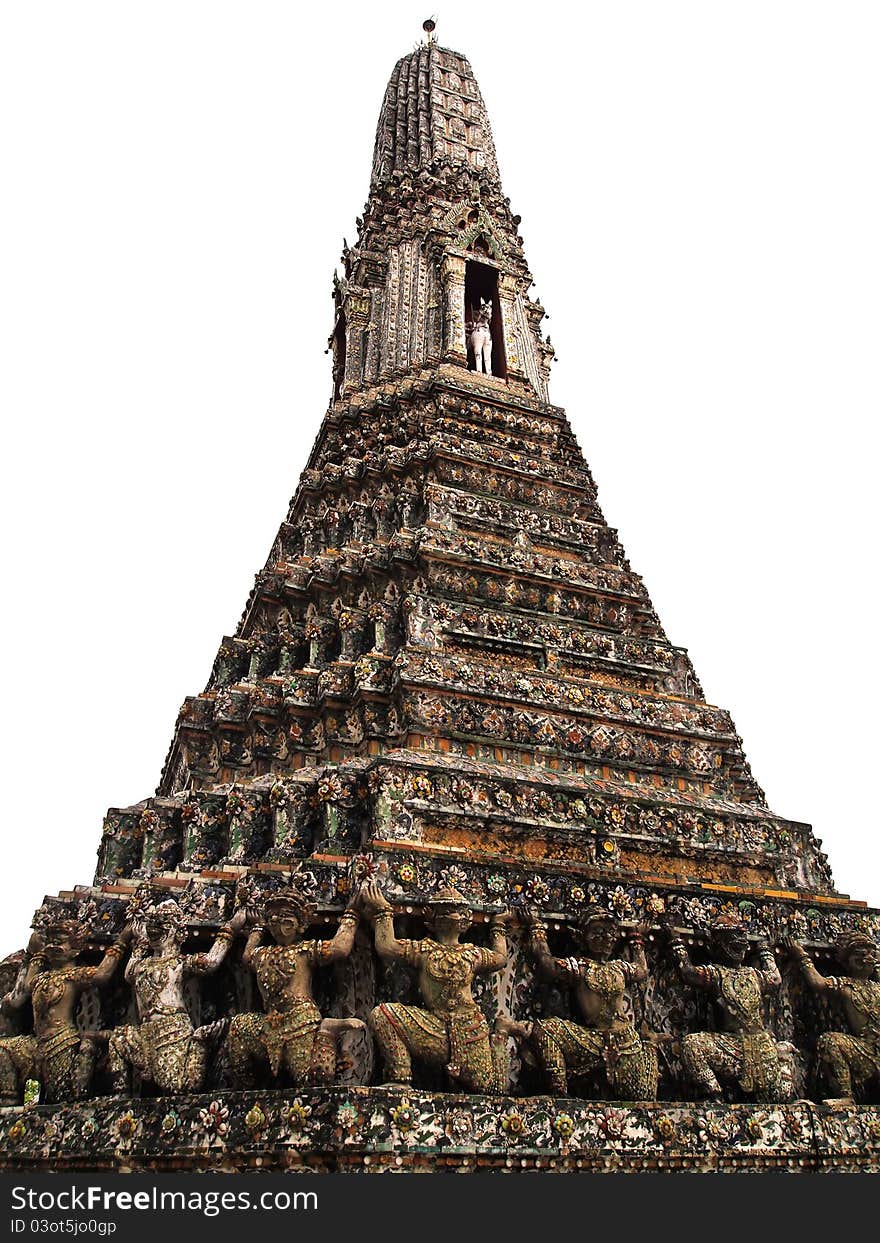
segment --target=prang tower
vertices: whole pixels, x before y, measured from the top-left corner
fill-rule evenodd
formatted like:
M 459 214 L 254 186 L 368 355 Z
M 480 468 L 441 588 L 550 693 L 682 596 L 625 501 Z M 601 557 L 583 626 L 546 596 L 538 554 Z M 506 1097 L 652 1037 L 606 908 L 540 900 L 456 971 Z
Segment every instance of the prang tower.
M 100 946 L 140 886 L 178 898 L 195 945 L 232 911 L 236 883 L 247 873 L 259 893 L 297 880 L 330 930 L 363 878 L 377 878 L 408 936 L 423 936 L 422 911 L 440 889 L 455 888 L 483 921 L 502 908 L 538 910 L 562 953 L 570 929 L 590 908 L 610 912 L 623 929 L 662 919 L 680 931 L 698 960 L 711 924 L 731 914 L 756 938 L 806 940 L 821 963 L 842 929 L 877 929 L 876 915 L 837 892 L 809 825 L 786 820 L 768 808 L 728 711 L 707 702 L 687 654 L 667 637 L 646 590 L 601 512 L 593 479 L 564 412 L 548 400 L 552 357 L 514 214 L 503 190 L 486 107 L 468 60 L 430 40 L 396 63 L 381 106 L 367 203 L 333 291 L 333 395 L 304 472 L 235 632 L 222 640 L 207 687 L 184 701 L 155 797 L 106 814 L 95 883 L 46 901 L 76 910 Z M 336 1080 L 297 1127 L 275 1118 L 267 1091 L 239 1102 L 217 1067 L 206 1097 L 177 1098 L 174 1117 L 197 1121 L 212 1100 L 230 1112 L 221 1159 L 245 1169 L 258 1152 L 327 1169 L 403 1151 L 407 1164 L 503 1164 L 517 1127 L 497 1132 L 498 1102 L 444 1095 L 442 1083 L 415 1084 L 406 1128 L 383 1093 L 370 1035 L 346 1036 Z M 680 1102 L 677 1036 L 707 1018 L 667 961 L 659 930 L 647 940 L 652 982 L 632 996 L 633 1022 L 659 1035 L 661 1105 L 633 1108 L 616 1132 L 601 1125 L 605 1103 L 588 1099 L 536 1112 L 528 1069 L 513 1055 L 510 1092 L 526 1128 L 516 1162 L 540 1164 L 547 1152 L 579 1164 L 655 1166 L 671 1148 L 660 1115 L 683 1136 L 700 1110 Z M 803 1131 L 762 1121 L 717 1133 L 715 1164 L 786 1165 L 819 1150 L 816 1107 Z M 333 985 L 333 1013 L 367 1016 L 378 999 L 411 996 L 404 972 L 383 970 L 364 929 Z M 483 1004 L 519 1017 L 546 1000 L 515 927 L 508 967 L 485 984 Z M 142 1134 L 154 1138 L 135 1163 L 163 1165 L 160 1150 L 202 1167 L 220 1163 L 217 1134 L 204 1142 L 162 1137 L 167 1099 L 139 1101 Z M 257 1004 L 245 970 L 236 958 L 192 1003 L 204 1023 Z M 791 969 L 772 1015 L 777 1038 L 813 1049 L 816 1012 Z
M 424 884 L 446 866 L 468 869 L 486 903 L 502 894 L 482 887 L 502 864 L 550 887 L 557 910 L 574 876 L 622 885 L 735 886 L 738 891 L 831 891 L 830 875 L 808 826 L 782 820 L 768 809 L 728 712 L 706 702 L 685 650 L 669 642 L 644 586 L 600 509 L 592 477 L 564 413 L 547 401 L 552 347 L 545 338 L 518 227 L 502 188 L 486 107 L 467 59 L 432 42 L 397 62 L 379 118 L 368 203 L 334 289 L 333 397 L 306 469 L 235 634 L 223 640 L 207 689 L 184 703 L 142 844 L 143 807 L 110 814 L 98 876 L 110 880 L 138 869 L 195 871 L 369 852 L 394 872 L 404 858 L 417 863 Z M 467 330 L 482 306 L 491 343 L 491 374 L 476 370 Z

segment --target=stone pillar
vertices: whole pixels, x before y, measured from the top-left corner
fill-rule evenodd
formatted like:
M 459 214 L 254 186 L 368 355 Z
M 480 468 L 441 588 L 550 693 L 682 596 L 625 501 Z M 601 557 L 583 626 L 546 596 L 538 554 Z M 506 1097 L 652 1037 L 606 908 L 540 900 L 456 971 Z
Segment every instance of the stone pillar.
M 124 811 L 117 809 L 110 809 L 105 817 L 96 873 L 97 879 L 112 881 L 124 876 L 129 876 L 141 863 L 143 844 L 143 830 L 140 811 Z
M 198 791 L 191 795 L 182 809 L 182 820 L 185 827 L 183 866 L 185 870 L 202 868 L 217 862 L 226 854 L 228 841 L 228 825 L 225 793 Z
M 526 361 L 522 353 L 527 344 L 522 341 L 518 331 L 520 318 L 517 314 L 517 280 L 512 274 L 499 272 L 499 298 L 501 310 L 502 329 L 508 376 L 519 378 L 526 378 Z
M 182 844 L 182 830 L 178 805 L 170 802 L 152 806 L 141 812 L 141 826 L 143 830 L 143 846 L 142 867 L 149 871 L 158 872 L 170 870 L 177 866 L 181 856 Z
M 444 338 L 444 360 L 467 367 L 467 351 L 464 321 L 465 275 L 466 262 L 464 257 L 448 253 L 444 255 L 442 271 L 445 307 Z
M 345 372 L 341 391 L 344 397 L 363 383 L 365 362 L 365 335 L 370 322 L 371 300 L 369 291 L 349 287 L 344 302 L 346 337 Z

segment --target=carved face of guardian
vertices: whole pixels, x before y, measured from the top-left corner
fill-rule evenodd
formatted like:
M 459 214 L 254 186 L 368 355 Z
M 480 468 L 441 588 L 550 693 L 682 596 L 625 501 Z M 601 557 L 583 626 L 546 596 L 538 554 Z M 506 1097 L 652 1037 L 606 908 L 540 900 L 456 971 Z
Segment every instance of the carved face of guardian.
M 160 948 L 171 936 L 178 942 L 182 936 L 182 916 L 179 908 L 175 903 L 163 902 L 148 911 L 145 922 L 145 931 L 148 943 L 153 948 Z
M 267 920 L 267 929 L 275 942 L 280 945 L 292 945 L 301 939 L 305 930 L 303 921 L 291 914 L 276 913 L 278 914 L 270 914 Z
M 877 946 L 861 941 L 848 948 L 845 961 L 847 972 L 852 976 L 859 979 L 868 979 L 875 973 L 878 963 L 878 955 Z
M 81 946 L 81 937 L 75 926 L 67 922 L 62 922 L 51 926 L 46 929 L 43 953 L 46 961 L 51 968 L 59 968 L 74 962 Z
M 264 907 L 265 924 L 268 932 L 278 945 L 291 945 L 301 940 L 314 916 L 314 907 L 300 892 L 290 892 L 269 898 Z
M 441 936 L 448 935 L 463 936 L 472 926 L 473 920 L 471 911 L 466 907 L 442 907 L 435 911 L 431 920 L 431 924 L 433 931 Z
M 581 929 L 578 938 L 588 957 L 601 961 L 607 960 L 611 956 L 618 938 L 617 930 L 611 921 L 601 920 L 594 920 Z
M 468 902 L 460 892 L 452 886 L 446 886 L 437 892 L 427 912 L 427 921 L 435 936 L 442 940 L 453 939 L 466 933 L 473 923 L 472 911 Z
M 731 965 L 738 965 L 742 963 L 748 950 L 748 938 L 744 929 L 739 927 L 726 927 L 715 930 L 713 937 L 713 949 L 719 959 L 724 963 Z

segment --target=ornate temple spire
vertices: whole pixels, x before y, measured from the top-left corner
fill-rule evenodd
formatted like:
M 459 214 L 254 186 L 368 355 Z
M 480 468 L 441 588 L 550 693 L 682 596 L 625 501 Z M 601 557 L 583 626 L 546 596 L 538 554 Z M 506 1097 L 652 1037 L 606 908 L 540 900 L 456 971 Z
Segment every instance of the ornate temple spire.
M 464 55 L 429 42 L 398 61 L 391 75 L 379 117 L 374 152 L 371 190 L 375 191 L 396 173 L 430 173 L 441 165 L 456 166 L 489 179 L 498 180 L 498 164 L 486 108 L 470 64 Z
M 528 296 L 532 283 L 518 231 L 519 223 L 503 193 L 487 110 L 469 62 L 462 54 L 436 45 L 429 35 L 429 41 L 398 61 L 389 80 L 378 121 L 370 189 L 355 248 L 345 250 L 345 274 L 334 287 L 336 318 L 330 343 L 334 354 L 334 402 L 407 373 L 445 364 L 482 372 L 506 388 L 546 401 L 552 347 L 541 335 L 542 307 Z
M 369 770 L 374 792 L 416 765 L 505 781 L 491 835 L 480 839 L 480 858 L 525 856 L 556 868 L 570 861 L 628 875 L 828 889 L 832 882 L 808 826 L 779 821 L 766 805 L 728 712 L 707 702 L 686 652 L 669 642 L 646 589 L 600 509 L 594 482 L 564 413 L 546 400 L 547 357 L 515 217 L 501 191 L 488 122 L 470 67 L 462 56 L 430 43 L 397 62 L 382 104 L 369 202 L 336 288 L 336 394 L 237 630 L 222 641 L 207 687 L 184 702 L 158 792 L 149 808 L 116 809 L 109 815 L 97 875 L 108 878 L 179 859 L 190 870 L 227 863 L 280 865 L 327 848 L 347 852 L 390 839 L 444 852 L 474 847 L 451 786 L 419 782 L 440 801 L 417 823 L 394 820 L 391 799 L 372 809 L 363 784 Z M 566 786 L 566 811 L 549 795 L 534 803 L 510 792 L 524 783 Z M 474 125 L 467 142 L 454 139 L 454 119 Z M 273 799 L 301 801 L 282 817 Z

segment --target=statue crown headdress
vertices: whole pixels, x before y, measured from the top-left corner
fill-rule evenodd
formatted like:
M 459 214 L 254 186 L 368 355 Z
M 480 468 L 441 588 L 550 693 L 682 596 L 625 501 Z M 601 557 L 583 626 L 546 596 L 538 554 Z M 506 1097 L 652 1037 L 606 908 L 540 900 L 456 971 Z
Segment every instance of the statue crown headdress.
M 294 888 L 278 891 L 267 896 L 264 903 L 264 909 L 266 916 L 278 918 L 294 918 L 304 923 L 308 923 L 314 915 L 315 905 L 302 892 Z
M 178 925 L 182 924 L 184 920 L 184 914 L 177 902 L 170 898 L 166 898 L 149 906 L 144 913 L 145 919 L 159 920 L 163 922 Z
M 745 933 L 745 926 L 741 918 L 731 913 L 724 913 L 718 915 L 711 924 L 711 932 L 716 933 L 725 934 L 733 932 Z
M 587 909 L 577 920 L 577 929 L 584 930 L 603 925 L 616 926 L 617 921 L 611 912 L 603 909 Z
M 46 940 L 54 938 L 65 938 L 79 945 L 84 939 L 84 931 L 78 920 L 68 917 L 55 917 L 49 919 L 43 927 L 43 935 Z
M 460 908 L 470 910 L 471 903 L 453 886 L 447 885 L 438 890 L 429 903 L 431 910 Z

